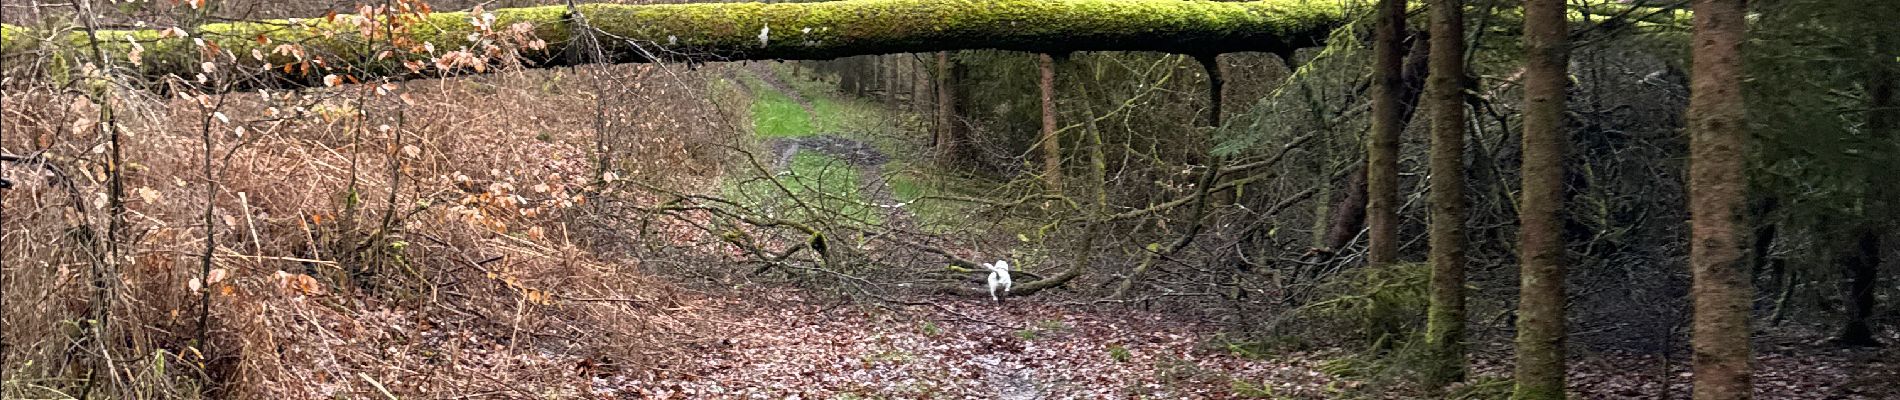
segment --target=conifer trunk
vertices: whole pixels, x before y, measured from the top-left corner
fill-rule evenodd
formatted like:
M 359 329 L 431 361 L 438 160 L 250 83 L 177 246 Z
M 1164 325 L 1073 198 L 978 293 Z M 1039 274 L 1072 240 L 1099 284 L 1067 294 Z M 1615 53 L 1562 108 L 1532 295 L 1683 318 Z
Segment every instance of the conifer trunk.
M 1361 163 L 1354 166 L 1354 171 L 1348 173 L 1344 188 L 1346 192 L 1331 209 L 1332 214 L 1328 219 L 1329 223 L 1323 244 L 1318 246 L 1316 254 L 1325 259 L 1346 251 L 1363 227 L 1367 226 L 1368 199 L 1367 164 Z M 1398 131 L 1403 131 L 1417 109 L 1416 105 L 1422 93 L 1417 89 L 1421 87 L 1428 68 L 1429 40 L 1415 40 L 1402 62 L 1398 95 Z
M 1425 374 L 1428 386 L 1439 387 L 1464 379 L 1464 344 L 1466 313 L 1464 288 L 1466 255 L 1464 177 L 1463 161 L 1465 128 L 1464 100 L 1464 21 L 1462 0 L 1437 0 L 1431 6 L 1429 73 L 1426 100 L 1431 119 L 1430 192 L 1430 263 L 1432 268 L 1426 342 L 1432 349 L 1434 359 Z
M 1367 143 L 1367 212 L 1369 235 L 1367 262 L 1372 265 L 1382 265 L 1396 262 L 1397 256 L 1398 158 L 1399 136 L 1405 122 L 1401 120 L 1400 102 L 1402 62 L 1401 36 L 1405 29 L 1405 0 L 1380 0 L 1373 46 L 1375 57 L 1372 92 L 1371 125 Z
M 1044 53 L 1039 55 L 1040 84 L 1039 82 L 1042 120 L 1040 145 L 1043 155 L 1043 178 L 1046 190 L 1052 193 L 1060 193 L 1062 189 L 1061 145 L 1056 132 L 1057 124 L 1055 105 L 1055 60 L 1050 54 Z
M 956 76 L 958 72 L 950 52 L 937 52 L 937 126 L 936 141 L 939 163 L 946 166 L 955 165 L 960 139 L 960 124 L 957 113 Z
M 1695 0 L 1692 48 L 1691 96 L 1686 118 L 1690 134 L 1689 203 L 1691 214 L 1690 264 L 1693 277 L 1693 395 L 1695 400 L 1735 400 L 1751 398 L 1750 306 L 1753 290 L 1742 258 L 1744 242 L 1740 224 L 1744 203 L 1744 100 L 1742 96 L 1742 58 L 1740 47 L 1745 35 L 1745 9 L 1743 0 Z
M 1564 122 L 1569 43 L 1564 0 L 1527 0 L 1525 4 L 1524 34 L 1526 54 L 1522 181 L 1519 257 L 1522 264 L 1516 345 L 1515 400 L 1564 399 L 1565 378 L 1564 245 L 1560 212 L 1563 207 L 1563 168 L 1567 138 Z

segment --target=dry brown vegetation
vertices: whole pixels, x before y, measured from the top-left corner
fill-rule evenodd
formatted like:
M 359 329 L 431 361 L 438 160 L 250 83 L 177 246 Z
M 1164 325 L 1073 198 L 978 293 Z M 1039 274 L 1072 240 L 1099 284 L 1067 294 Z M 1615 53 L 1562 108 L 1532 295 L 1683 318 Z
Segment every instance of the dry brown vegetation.
M 684 318 L 698 297 L 640 273 L 641 261 L 594 251 L 615 241 L 644 240 L 577 226 L 601 209 L 594 203 L 637 199 L 642 187 L 708 187 L 722 170 L 718 147 L 735 133 L 706 92 L 704 73 L 645 65 L 533 71 L 392 85 L 385 96 L 372 84 L 310 90 L 171 96 L 115 89 L 107 111 L 83 93 L 15 83 L 5 92 L 2 147 L 21 158 L 4 166 L 17 186 L 4 192 L 5 344 L 6 397 L 78 396 L 92 388 L 130 397 L 316 398 L 370 396 L 385 390 L 401 394 L 511 392 L 541 396 L 573 394 L 587 369 L 658 365 L 684 351 L 700 324 Z M 125 211 L 115 260 L 100 255 L 109 207 L 108 141 L 99 134 L 101 115 L 115 116 L 121 135 Z M 600 149 L 609 165 L 639 176 L 602 176 Z M 608 118 L 595 109 L 612 105 L 629 108 Z M 85 332 L 104 325 L 103 341 Z M 214 239 L 206 274 L 207 239 Z

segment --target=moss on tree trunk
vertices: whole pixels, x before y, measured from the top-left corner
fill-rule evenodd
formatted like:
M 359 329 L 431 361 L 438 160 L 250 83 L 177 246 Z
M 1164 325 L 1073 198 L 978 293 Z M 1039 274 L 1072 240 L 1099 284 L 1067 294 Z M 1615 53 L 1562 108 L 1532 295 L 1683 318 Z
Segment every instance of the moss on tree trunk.
M 1431 129 L 1430 182 L 1430 263 L 1432 268 L 1426 340 L 1434 358 L 1425 372 L 1426 383 L 1435 389 L 1464 379 L 1465 371 L 1465 265 L 1466 261 L 1464 143 L 1465 130 L 1464 97 L 1464 9 L 1462 0 L 1439 0 L 1432 3 L 1430 29 L 1430 73 L 1426 90 Z
M 520 52 L 536 67 L 598 62 L 642 62 L 657 58 L 688 57 L 698 60 L 827 59 L 854 55 L 926 52 L 986 48 L 1050 53 L 1113 50 L 1213 53 L 1244 51 L 1282 51 L 1316 45 L 1346 18 L 1342 2 L 1323 0 L 1269 0 L 1246 2 L 1155 0 L 848 0 L 810 3 L 721 3 L 637 5 L 587 4 L 574 8 L 585 18 L 572 18 L 564 5 L 490 10 L 493 22 L 467 12 L 397 13 L 393 57 L 371 57 L 392 47 L 382 23 L 387 15 L 233 22 L 187 27 L 196 36 L 248 67 L 280 66 L 301 61 L 294 55 L 275 51 L 280 44 L 296 43 L 308 56 L 327 59 L 312 75 L 298 67 L 288 75 L 291 82 L 322 83 L 311 77 L 337 73 L 410 76 L 440 74 L 442 70 L 408 71 L 398 61 L 426 58 L 466 47 L 484 53 L 486 43 L 509 40 L 516 25 L 548 45 Z M 98 36 L 109 58 L 125 60 L 136 51 L 143 60 L 139 74 L 194 76 L 205 61 L 195 40 L 166 34 L 161 29 L 100 31 Z M 34 52 L 50 41 L 67 50 L 90 41 L 82 32 L 64 32 L 42 37 L 39 32 L 16 26 L 0 26 L 0 53 L 10 58 Z M 577 58 L 566 53 L 567 44 L 588 38 L 589 33 L 601 43 L 596 54 Z M 423 43 L 431 43 L 434 53 L 420 48 Z M 366 38 L 383 44 L 366 45 Z

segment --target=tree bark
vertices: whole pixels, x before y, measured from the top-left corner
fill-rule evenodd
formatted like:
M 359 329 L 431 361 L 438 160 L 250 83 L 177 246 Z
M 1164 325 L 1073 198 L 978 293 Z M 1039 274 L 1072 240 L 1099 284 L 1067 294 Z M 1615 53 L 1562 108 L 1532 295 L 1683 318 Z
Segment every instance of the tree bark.
M 949 52 L 937 52 L 937 126 L 936 141 L 939 163 L 946 166 L 955 165 L 958 157 L 961 125 L 958 113 L 956 89 L 959 69 Z
M 1695 0 L 1692 51 L 1691 95 L 1687 118 L 1691 138 L 1689 204 L 1692 217 L 1690 262 L 1693 278 L 1693 395 L 1696 400 L 1730 400 L 1751 398 L 1750 309 L 1752 289 L 1743 260 L 1744 238 L 1740 229 L 1745 187 L 1744 166 L 1745 135 L 1741 45 L 1746 31 L 1744 2 L 1740 0 Z
M 913 79 L 912 86 L 911 110 L 918 115 L 927 115 L 930 111 L 928 107 L 934 97 L 934 81 L 930 72 L 930 61 L 921 54 L 911 54 L 910 71 Z
M 1042 119 L 1040 146 L 1043 154 L 1043 179 L 1046 191 L 1056 194 L 1061 193 L 1063 180 L 1061 163 L 1062 159 L 1060 139 L 1057 134 L 1057 121 L 1055 105 L 1056 90 L 1055 63 L 1054 57 L 1047 53 L 1039 54 L 1040 84 L 1039 82 Z
M 1397 262 L 1398 153 L 1399 136 L 1405 122 L 1401 120 L 1399 94 L 1401 90 L 1402 60 L 1401 36 L 1405 29 L 1405 0 L 1380 0 L 1378 7 L 1378 19 L 1373 46 L 1375 57 L 1372 88 L 1371 125 L 1367 143 L 1368 167 L 1366 176 L 1368 195 L 1366 209 L 1369 233 L 1367 261 L 1372 265 L 1382 265 Z
M 1209 99 L 1209 109 L 1207 117 L 1207 127 L 1217 129 L 1221 127 L 1223 123 L 1224 92 L 1225 88 L 1225 71 L 1219 64 L 1217 54 L 1205 54 L 1194 57 L 1201 66 L 1208 79 Z M 1220 168 L 1216 164 L 1213 168 Z
M 1345 250 L 1366 224 L 1367 196 L 1366 164 L 1362 163 L 1349 172 L 1344 188 L 1346 195 L 1339 198 L 1338 203 L 1331 207 L 1332 214 L 1323 244 L 1317 246 L 1313 253 L 1325 259 Z M 1415 113 L 1428 66 L 1429 40 L 1415 40 L 1406 56 L 1402 70 L 1400 89 L 1398 97 L 1400 132 L 1405 129 L 1403 125 L 1409 122 Z
M 1464 138 L 1465 134 L 1464 93 L 1464 12 L 1462 0 L 1438 0 L 1431 4 L 1430 65 L 1426 99 L 1431 118 L 1430 197 L 1431 204 L 1429 261 L 1432 269 L 1426 340 L 1435 358 L 1425 373 L 1427 384 L 1437 388 L 1464 379 L 1466 306 L 1464 293 L 1466 252 L 1464 176 Z
M 1565 313 L 1563 218 L 1559 215 L 1564 203 L 1563 167 L 1567 137 L 1564 125 L 1569 42 L 1563 0 L 1526 0 L 1524 25 L 1527 57 L 1524 81 L 1525 89 L 1522 180 L 1519 257 L 1521 264 L 1521 281 L 1516 344 L 1515 399 L 1560 399 L 1565 397 Z
M 1343 189 L 1345 194 L 1332 209 L 1333 213 L 1323 247 L 1316 250 L 1329 256 L 1342 251 L 1349 245 L 1365 223 L 1367 190 L 1365 166 L 1361 163 L 1349 173 Z
M 1100 224 L 1107 221 L 1109 208 L 1107 191 L 1106 150 L 1100 127 L 1095 123 L 1096 114 L 1088 101 L 1081 102 L 1084 109 L 1083 119 L 1086 127 L 1085 136 L 1085 143 L 1088 147 L 1088 168 L 1085 176 L 1091 193 L 1085 211 L 1086 215 L 1083 225 L 1082 237 L 1069 270 L 1057 276 L 1018 287 L 1010 291 L 1012 296 L 1030 293 L 1024 291 L 1032 288 L 1038 290 L 1061 285 L 1082 275 L 1094 259 L 1097 233 Z M 1087 93 L 1086 87 L 1081 92 Z
M 1278 0 L 1239 2 L 1156 0 L 846 0 L 803 3 L 585 4 L 574 9 L 586 18 L 570 18 L 566 6 L 495 9 L 487 30 L 470 23 L 484 18 L 458 12 L 401 15 L 412 20 L 392 42 L 420 47 L 425 41 L 440 53 L 468 47 L 482 54 L 488 41 L 510 42 L 517 23 L 526 23 L 534 37 L 548 43 L 543 49 L 522 49 L 531 66 L 561 66 L 584 62 L 644 62 L 659 58 L 689 57 L 709 61 L 796 59 L 828 59 L 857 55 L 929 52 L 985 48 L 1052 53 L 1113 50 L 1174 52 L 1195 54 L 1252 51 L 1282 52 L 1319 43 L 1345 20 L 1344 4 L 1332 1 Z M 416 73 L 402 67 L 402 61 L 431 59 L 427 51 L 399 51 L 386 58 L 367 53 L 362 32 L 383 32 L 380 28 L 364 29 L 364 19 L 350 14 L 333 18 L 217 23 L 196 27 L 201 39 L 233 54 L 246 71 L 263 70 L 264 63 L 279 66 L 303 61 L 274 51 L 279 44 L 298 44 L 308 55 L 327 59 L 309 73 L 268 73 L 282 84 L 321 85 L 328 74 L 416 77 L 449 73 L 432 68 Z M 138 72 L 149 77 L 192 76 L 201 71 L 199 50 L 191 39 L 161 36 L 160 30 L 99 31 L 100 45 L 108 58 L 125 60 L 138 41 L 145 62 Z M 0 54 L 29 56 L 47 38 L 61 47 L 91 43 L 84 33 L 60 33 L 44 39 L 27 27 L 0 26 Z M 603 41 L 599 59 L 573 59 L 559 53 L 587 28 L 618 40 Z M 263 60 L 251 57 L 255 49 Z

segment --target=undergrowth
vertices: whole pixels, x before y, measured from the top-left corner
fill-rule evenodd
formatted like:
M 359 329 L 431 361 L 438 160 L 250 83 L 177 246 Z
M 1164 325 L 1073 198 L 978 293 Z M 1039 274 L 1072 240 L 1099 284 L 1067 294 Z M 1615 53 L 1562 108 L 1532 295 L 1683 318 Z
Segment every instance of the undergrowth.
M 573 222 L 593 218 L 596 204 L 637 194 L 609 189 L 634 181 L 669 187 L 719 174 L 722 160 L 708 157 L 708 144 L 727 139 L 716 130 L 692 127 L 706 97 L 685 86 L 624 78 L 647 66 L 599 66 L 378 85 L 346 85 L 295 92 L 210 94 L 195 101 L 128 89 L 101 96 L 23 82 L 5 89 L 0 147 L 34 157 L 31 167 L 61 174 L 7 173 L 18 185 L 5 191 L 1 263 L 4 268 L 6 353 L 0 392 L 2 398 L 122 397 L 127 398 L 426 398 L 465 392 L 512 392 L 579 397 L 577 361 L 636 371 L 678 354 L 671 344 L 699 328 L 648 306 L 673 307 L 684 301 L 669 284 L 639 274 L 637 261 L 605 256 L 589 243 L 604 242 Z M 125 212 L 116 271 L 89 271 L 95 246 L 77 234 L 105 225 L 109 176 L 100 157 L 102 104 L 111 106 L 123 131 Z M 619 80 L 638 95 L 573 95 L 593 79 Z M 94 314 L 110 314 L 112 323 L 100 336 L 88 333 Z M 91 276 L 103 273 L 112 296 L 99 304 Z M 641 111 L 610 116 L 600 113 L 637 98 Z M 402 100 L 374 93 L 394 87 Z

